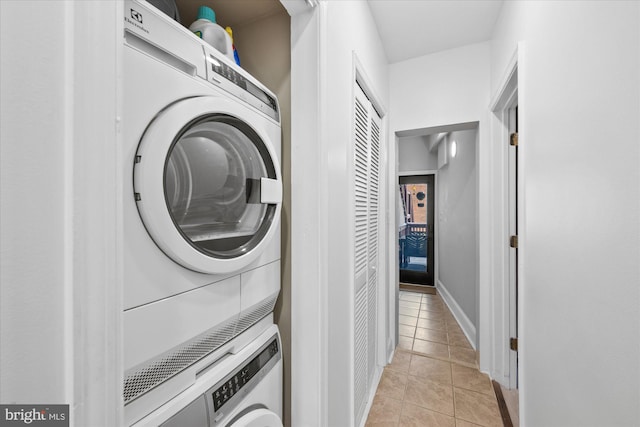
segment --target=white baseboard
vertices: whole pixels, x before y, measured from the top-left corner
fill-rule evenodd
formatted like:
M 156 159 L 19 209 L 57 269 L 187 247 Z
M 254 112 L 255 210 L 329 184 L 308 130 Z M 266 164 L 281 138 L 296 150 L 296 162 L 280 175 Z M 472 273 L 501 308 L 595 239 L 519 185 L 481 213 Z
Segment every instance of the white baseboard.
M 387 358 L 385 366 L 388 364 L 391 364 L 395 351 L 395 337 L 389 337 L 387 341 L 386 352 L 386 354 L 385 352 Z
M 463 331 L 475 351 L 476 349 L 476 329 L 472 322 L 465 314 L 462 309 L 448 291 L 442 282 L 438 279 L 436 288 L 440 294 Z

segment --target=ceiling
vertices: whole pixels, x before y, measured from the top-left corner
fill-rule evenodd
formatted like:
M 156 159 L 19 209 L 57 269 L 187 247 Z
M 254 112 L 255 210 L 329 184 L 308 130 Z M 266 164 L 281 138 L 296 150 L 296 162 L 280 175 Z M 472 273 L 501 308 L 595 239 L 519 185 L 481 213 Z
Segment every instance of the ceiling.
M 489 40 L 502 6 L 503 0 L 368 0 L 375 21 L 389 62 L 393 63 L 445 50 Z
M 504 0 L 368 0 L 376 24 L 389 62 L 393 63 L 449 49 L 489 40 L 501 9 Z M 218 22 L 224 26 L 238 27 L 276 13 L 283 13 L 284 7 L 279 0 L 176 0 L 182 22 L 186 27 L 195 20 L 198 7 L 203 4 L 213 7 L 216 13 Z

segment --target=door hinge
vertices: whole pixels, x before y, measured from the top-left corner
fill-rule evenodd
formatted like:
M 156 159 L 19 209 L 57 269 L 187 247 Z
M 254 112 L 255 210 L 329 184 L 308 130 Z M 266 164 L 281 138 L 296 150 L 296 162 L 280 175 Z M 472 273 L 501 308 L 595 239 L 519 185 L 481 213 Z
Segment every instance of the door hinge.
M 511 236 L 509 241 L 510 243 L 510 247 L 513 248 L 518 248 L 518 236 L 516 235 L 512 235 L 514 236 Z
M 516 338 L 510 338 L 510 349 L 514 351 L 518 351 L 518 339 Z
M 518 146 L 518 134 L 519 133 L 515 132 L 510 135 L 510 145 L 513 146 Z

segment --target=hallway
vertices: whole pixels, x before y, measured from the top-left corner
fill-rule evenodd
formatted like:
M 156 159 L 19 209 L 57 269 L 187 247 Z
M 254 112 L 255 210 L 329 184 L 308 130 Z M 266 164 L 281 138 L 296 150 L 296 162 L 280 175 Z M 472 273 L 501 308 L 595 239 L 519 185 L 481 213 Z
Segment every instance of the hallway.
M 491 381 L 488 376 L 479 371 L 475 353 L 455 319 L 439 295 L 425 294 L 400 290 L 399 319 L 400 339 L 392 363 L 385 368 L 365 426 L 372 427 L 410 426 L 485 427 L 501 427 L 503 423 Z

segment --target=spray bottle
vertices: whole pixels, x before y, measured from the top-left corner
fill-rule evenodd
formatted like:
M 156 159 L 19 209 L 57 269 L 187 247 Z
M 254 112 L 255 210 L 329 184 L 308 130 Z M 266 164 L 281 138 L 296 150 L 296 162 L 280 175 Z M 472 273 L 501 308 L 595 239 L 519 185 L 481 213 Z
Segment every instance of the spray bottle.
M 233 32 L 231 28 L 232 27 L 227 26 L 225 29 L 226 31 L 229 35 L 231 39 L 234 59 L 237 65 L 240 65 L 240 61 L 239 56 L 237 50 L 233 41 Z

